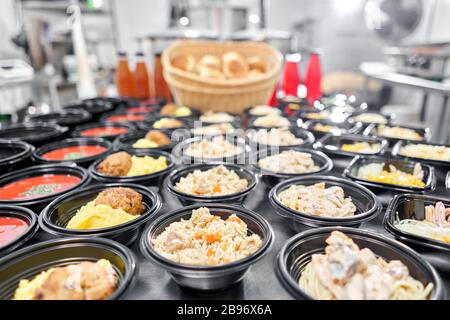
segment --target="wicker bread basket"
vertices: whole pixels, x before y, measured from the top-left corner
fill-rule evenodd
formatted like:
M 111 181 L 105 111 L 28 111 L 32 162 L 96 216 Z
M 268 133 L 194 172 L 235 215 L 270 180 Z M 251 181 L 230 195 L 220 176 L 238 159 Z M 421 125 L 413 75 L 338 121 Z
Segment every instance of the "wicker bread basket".
M 279 51 L 264 43 L 258 42 L 224 42 L 202 41 L 177 41 L 165 50 L 162 56 L 162 61 L 164 72 L 164 77 L 169 86 L 177 104 L 194 107 L 203 112 L 209 110 L 241 113 L 246 108 L 253 105 L 264 104 L 270 96 L 282 68 L 282 56 Z M 172 58 L 180 54 L 192 54 L 197 61 L 207 54 L 220 56 L 229 51 L 235 51 L 244 57 L 259 56 L 267 63 L 267 70 L 263 75 L 257 78 L 245 79 L 214 79 L 202 77 L 194 73 L 184 71 L 171 65 Z

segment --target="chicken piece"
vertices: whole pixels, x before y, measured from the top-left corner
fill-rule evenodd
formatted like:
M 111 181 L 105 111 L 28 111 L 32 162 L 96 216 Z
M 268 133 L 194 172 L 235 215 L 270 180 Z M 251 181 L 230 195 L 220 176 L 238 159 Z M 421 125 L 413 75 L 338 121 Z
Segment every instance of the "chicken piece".
M 423 180 L 424 174 L 424 173 L 420 164 L 421 163 L 416 163 L 414 167 L 413 175 L 420 180 Z
M 161 108 L 160 113 L 161 115 L 166 116 L 175 116 L 177 108 L 177 106 L 173 103 L 168 103 L 163 107 Z
M 171 144 L 171 140 L 167 135 L 160 131 L 156 130 L 150 130 L 146 135 L 145 137 L 146 139 L 156 143 L 159 146 L 165 146 Z
M 108 298 L 115 290 L 117 286 L 117 276 L 115 271 L 110 265 L 106 266 L 98 263 L 88 262 L 83 262 L 75 265 L 70 265 L 65 267 L 55 268 L 44 282 L 41 287 L 36 290 L 35 296 L 35 300 L 102 300 Z
M 445 219 L 446 215 L 445 210 L 446 212 L 445 205 L 441 202 L 440 201 L 436 203 L 434 210 L 434 222 L 436 225 L 440 225 L 445 224 L 446 220 Z
M 97 168 L 97 172 L 110 176 L 126 176 L 131 168 L 132 164 L 131 156 L 126 152 L 118 152 L 110 155 L 99 164 Z
M 249 57 L 247 60 L 250 70 L 256 70 L 260 72 L 261 73 L 265 73 L 266 71 L 266 64 L 262 57 L 256 56 L 251 56 L 253 57 Z
M 95 205 L 107 205 L 115 209 L 119 209 L 119 208 L 132 215 L 141 215 L 145 211 L 145 207 L 143 202 L 143 198 L 141 194 L 130 188 L 117 187 L 119 188 L 109 188 L 103 191 L 98 194 L 95 200 Z

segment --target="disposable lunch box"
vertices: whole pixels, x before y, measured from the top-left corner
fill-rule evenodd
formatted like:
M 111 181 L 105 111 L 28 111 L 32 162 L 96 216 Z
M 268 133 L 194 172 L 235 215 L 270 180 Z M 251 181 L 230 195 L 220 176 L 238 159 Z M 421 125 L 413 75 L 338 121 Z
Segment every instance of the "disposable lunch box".
M 72 131 L 72 137 L 77 138 L 102 138 L 110 141 L 114 141 L 118 137 L 122 135 L 132 133 L 136 130 L 135 126 L 128 124 L 122 123 L 124 124 L 118 124 L 96 123 L 92 123 L 84 125 L 78 126 Z M 109 134 L 96 136 L 86 135 L 88 133 L 93 130 L 102 130 L 104 129 L 111 129 L 115 130 L 117 129 L 122 132 L 115 134 Z
M 87 111 L 83 110 L 74 110 L 76 109 L 71 110 L 69 109 L 61 112 L 54 112 L 46 114 L 40 114 L 30 115 L 26 117 L 25 121 L 30 122 L 36 122 L 52 124 L 57 124 L 61 126 L 66 126 L 70 128 L 87 123 L 93 118 Z
M 0 256 L 3 256 L 13 251 L 22 246 L 33 237 L 36 233 L 38 229 L 38 221 L 37 217 L 35 213 L 29 209 L 23 207 L 6 205 L 0 205 L 0 217 L 7 217 L 19 219 L 27 223 L 28 227 L 26 231 L 10 242 L 0 246 Z
M 93 162 L 98 159 L 103 157 L 108 154 L 112 151 L 113 147 L 112 143 L 107 140 L 100 138 L 73 138 L 59 141 L 45 145 L 35 150 L 32 156 L 33 160 L 38 163 L 46 164 L 55 163 L 74 163 L 83 167 L 87 167 Z M 105 150 L 95 155 L 76 159 L 64 160 L 51 160 L 44 158 L 45 154 L 46 154 L 52 151 L 69 147 L 75 147 L 77 146 L 96 146 L 104 148 Z
M 50 165 L 42 165 L 34 166 L 0 176 L 0 188 L 10 183 L 28 178 L 51 174 L 71 175 L 80 179 L 80 181 L 75 185 L 63 191 L 33 198 L 27 198 L 11 200 L 0 200 L 0 205 L 12 205 L 23 206 L 38 211 L 60 195 L 71 191 L 86 185 L 90 182 L 90 177 L 86 169 L 73 165 Z
M 304 176 L 317 175 L 322 175 L 327 173 L 332 170 L 333 166 L 333 162 L 330 158 L 320 151 L 313 150 L 309 149 L 297 148 L 290 148 L 288 149 L 282 149 L 277 151 L 271 152 L 270 150 L 266 150 L 261 151 L 256 154 L 256 159 L 251 161 L 254 169 L 259 175 L 264 182 L 269 186 L 274 186 L 282 181 L 292 178 Z M 267 157 L 276 155 L 283 152 L 289 150 L 310 154 L 315 165 L 320 168 L 315 172 L 299 173 L 284 173 L 276 172 L 266 169 L 259 167 L 259 160 L 265 159 Z M 250 159 L 252 158 L 252 155 L 249 155 Z
M 392 158 L 362 156 L 358 156 L 353 159 L 345 170 L 343 176 L 356 182 L 372 188 L 382 189 L 386 189 L 403 192 L 412 192 L 421 193 L 433 191 L 436 187 L 436 177 L 434 167 L 422 163 L 421 165 L 424 172 L 424 177 L 425 187 L 423 188 L 418 187 L 395 185 L 381 182 L 376 182 L 356 177 L 357 176 L 359 168 L 372 163 L 384 163 L 384 169 L 388 169 L 388 165 L 393 165 L 398 169 L 404 172 L 412 174 L 415 166 L 416 162 L 409 161 Z
M 86 188 L 79 189 L 61 196 L 50 203 L 41 213 L 39 217 L 39 223 L 42 229 L 50 234 L 62 237 L 100 237 L 114 240 L 128 246 L 132 244 L 137 238 L 142 230 L 143 225 L 151 219 L 160 209 L 162 204 L 159 195 L 146 187 L 135 184 L 121 183 L 113 183 L 109 184 L 94 185 Z M 126 223 L 111 227 L 98 229 L 80 230 L 68 229 L 66 227 L 70 220 L 77 212 L 80 208 L 96 198 L 99 193 L 109 188 L 114 188 L 119 187 L 130 188 L 142 195 L 145 207 L 145 211 L 138 217 Z
M 155 264 L 169 272 L 175 282 L 184 287 L 197 290 L 217 291 L 225 289 L 240 281 L 248 271 L 250 267 L 265 256 L 271 248 L 274 238 L 273 232 L 267 221 L 260 215 L 247 209 L 240 207 L 222 204 L 199 204 L 186 207 L 171 212 L 160 217 L 149 225 L 142 234 L 140 245 L 141 251 L 145 257 L 149 259 Z M 201 207 L 208 207 L 211 213 L 219 216 L 223 219 L 227 219 L 230 215 L 235 214 L 246 223 L 250 234 L 258 234 L 261 238 L 263 242 L 261 247 L 251 255 L 243 259 L 231 263 L 215 266 L 205 266 L 189 265 L 176 263 L 158 254 L 153 247 L 151 240 L 155 238 L 168 227 L 171 223 L 185 219 L 189 219 L 193 210 Z
M 153 148 L 136 148 L 132 145 L 140 139 L 144 138 L 149 131 L 142 130 L 144 131 L 139 131 L 127 134 L 117 137 L 114 143 L 115 150 L 160 150 L 170 152 L 175 145 L 176 145 L 177 141 L 172 141 L 170 144 Z M 167 135 L 171 140 L 172 133 L 167 130 L 151 129 L 152 130 L 159 131 Z
M 190 165 L 174 171 L 167 177 L 166 182 L 167 190 L 178 198 L 183 205 L 188 205 L 201 202 L 202 203 L 221 203 L 238 204 L 244 202 L 246 199 L 256 187 L 259 181 L 258 177 L 251 171 L 242 166 L 232 164 L 212 163 L 204 164 Z M 205 171 L 220 165 L 222 165 L 229 170 L 235 172 L 241 179 L 245 179 L 249 182 L 247 188 L 243 191 L 227 195 L 215 196 L 212 197 L 189 194 L 181 191 L 176 188 L 176 185 L 182 177 L 185 177 L 196 170 Z
M 222 162 L 240 164 L 245 164 L 247 152 L 248 147 L 245 142 L 245 139 L 238 137 L 226 137 L 226 140 L 233 145 L 239 148 L 239 152 L 237 154 L 230 156 L 213 158 L 201 157 L 203 158 L 188 155 L 185 153 L 188 148 L 190 144 L 200 142 L 203 140 L 211 141 L 212 137 L 203 137 L 199 136 L 194 138 L 186 139 L 176 145 L 173 149 L 172 153 L 177 160 L 182 164 L 193 164 L 213 162 Z
M 118 286 L 114 293 L 108 298 L 111 300 L 119 299 L 132 284 L 137 272 L 137 260 L 134 254 L 126 247 L 112 240 L 100 238 L 90 238 L 86 239 L 76 238 L 69 238 L 67 239 L 60 239 L 43 242 L 24 248 L 0 259 L 0 300 L 8 300 L 12 299 L 21 279 L 31 279 L 42 272 L 51 268 L 65 266 L 82 262 L 87 261 L 95 262 L 101 259 L 106 259 L 110 261 L 118 276 Z
M 52 142 L 61 137 L 68 131 L 68 127 L 62 127 L 58 125 L 54 124 L 38 123 L 24 123 L 22 124 L 18 124 L 10 125 L 3 127 L 0 131 L 0 139 L 5 139 L 17 141 L 21 141 L 29 143 L 36 147 L 40 146 L 44 144 Z
M 339 135 L 327 134 L 314 144 L 314 148 L 332 156 L 337 157 L 354 157 L 363 154 L 355 152 L 345 151 L 341 149 L 342 145 L 347 144 L 351 144 L 355 143 L 364 142 L 371 144 L 380 144 L 380 151 L 369 155 L 382 155 L 385 153 L 388 146 L 388 142 L 385 139 L 367 136 L 359 135 L 347 134 Z
M 417 253 L 403 244 L 371 231 L 359 229 L 336 227 L 328 227 L 309 230 L 296 235 L 288 240 L 282 248 L 279 253 L 276 260 L 276 270 L 278 278 L 287 291 L 296 299 L 312 299 L 312 297 L 299 286 L 299 280 L 302 273 L 306 266 L 311 260 L 312 254 L 323 254 L 326 246 L 326 240 L 333 231 L 340 231 L 348 236 L 361 248 L 367 248 L 373 251 L 375 255 L 379 256 L 388 261 L 398 260 L 405 264 L 408 269 L 411 276 L 424 284 L 433 283 L 433 287 L 430 300 L 440 300 L 445 299 L 445 293 L 441 278 L 432 266 L 427 262 Z
M 306 176 L 304 177 L 294 178 L 281 182 L 269 191 L 269 199 L 278 214 L 287 219 L 289 225 L 295 232 L 300 232 L 309 227 L 345 226 L 346 227 L 359 227 L 362 223 L 370 220 L 376 217 L 381 212 L 382 207 L 375 194 L 363 186 L 345 179 L 331 176 Z M 350 197 L 356 208 L 355 216 L 338 218 L 316 216 L 294 210 L 284 205 L 279 199 L 279 194 L 293 185 L 309 186 L 324 182 L 326 188 L 334 186 L 341 187 L 344 191 L 345 198 Z
M 381 125 L 377 124 L 370 124 L 365 130 L 364 128 L 363 134 L 369 136 L 379 137 L 384 139 L 388 141 L 390 147 L 393 147 L 398 141 L 403 140 L 407 140 L 407 139 L 388 137 L 381 136 L 377 134 L 378 127 Z M 427 142 L 431 140 L 431 130 L 428 128 L 419 128 L 410 126 L 406 126 L 402 125 L 400 126 L 396 126 L 403 128 L 410 129 L 416 132 L 421 136 L 423 137 L 423 140 L 415 141 L 415 142 L 419 143 L 423 142 Z
M 94 162 L 89 168 L 89 173 L 94 180 L 101 183 L 133 183 L 142 184 L 146 186 L 159 186 L 166 175 L 172 170 L 175 165 L 173 156 L 166 152 L 158 150 L 143 149 L 143 150 L 134 149 L 132 150 L 127 150 L 128 153 L 133 156 L 134 155 L 139 157 L 148 156 L 155 158 L 162 156 L 167 159 L 167 167 L 160 171 L 155 172 L 155 173 L 138 176 L 118 176 L 108 176 L 97 171 L 98 165 L 107 157 L 104 157 Z
M 256 136 L 258 131 L 251 129 L 247 131 L 247 137 L 248 143 L 252 150 L 257 151 L 267 150 L 276 148 L 281 149 L 288 149 L 298 147 L 303 147 L 305 148 L 310 146 L 314 143 L 315 139 L 314 135 L 310 132 L 304 129 L 300 128 L 296 128 L 288 130 L 296 137 L 303 140 L 302 144 L 290 145 L 286 146 L 270 145 L 263 144 L 258 142 Z M 258 129 L 261 130 L 271 130 L 269 129 Z
M 23 168 L 26 164 L 30 162 L 32 154 L 34 150 L 33 146 L 25 142 L 12 140 L 6 140 L 0 139 L 0 172 L 4 174 L 12 171 Z

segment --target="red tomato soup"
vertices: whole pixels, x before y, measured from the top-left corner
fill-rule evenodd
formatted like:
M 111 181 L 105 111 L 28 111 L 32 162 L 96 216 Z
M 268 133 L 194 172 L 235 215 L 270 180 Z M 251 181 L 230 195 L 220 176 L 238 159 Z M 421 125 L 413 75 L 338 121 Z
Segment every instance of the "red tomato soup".
M 141 121 L 145 120 L 145 116 L 143 115 L 129 114 L 125 114 L 127 115 L 114 115 L 107 118 L 107 121 L 114 122 L 123 122 L 132 121 L 130 122 L 137 121 Z
M 67 160 L 74 160 L 94 156 L 102 153 L 107 150 L 105 147 L 93 145 L 87 145 L 83 146 L 74 146 L 53 150 L 42 155 L 41 158 L 48 160 L 60 161 Z
M 11 217 L 0 217 L 0 248 L 11 242 L 19 237 L 26 232 L 29 226 L 27 222 L 23 220 L 17 218 Z
M 54 194 L 68 189 L 78 184 L 81 180 L 79 177 L 61 174 L 49 174 L 45 175 L 23 179 L 7 184 L 0 188 L 0 200 L 12 200 L 31 199 L 38 198 Z
M 100 127 L 96 128 L 85 130 L 81 132 L 81 135 L 85 137 L 95 137 L 112 136 L 124 134 L 128 133 L 128 129 L 123 127 Z
M 137 107 L 132 107 L 125 109 L 128 111 L 126 112 L 135 113 L 146 113 L 156 111 L 153 108 L 145 106 L 141 106 Z

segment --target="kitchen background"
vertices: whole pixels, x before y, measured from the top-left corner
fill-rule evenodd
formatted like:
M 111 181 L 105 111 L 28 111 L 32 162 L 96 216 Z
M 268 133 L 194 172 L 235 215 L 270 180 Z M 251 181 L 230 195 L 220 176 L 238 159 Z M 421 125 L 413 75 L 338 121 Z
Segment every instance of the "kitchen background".
M 389 46 L 401 46 L 418 43 L 435 43 L 450 42 L 450 0 L 418 0 L 378 1 L 356 0 L 281 0 L 273 1 L 245 0 L 216 1 L 194 0 L 173 1 L 167 0 L 81 0 L 83 29 L 89 54 L 89 63 L 96 72 L 95 76 L 103 90 L 108 91 L 111 78 L 109 70 L 116 65 L 117 51 L 123 50 L 132 55 L 139 50 L 145 50 L 151 66 L 151 53 L 161 50 L 169 42 L 160 40 L 150 41 L 170 30 L 189 30 L 207 36 L 223 38 L 252 36 L 262 27 L 267 31 L 266 36 L 276 38 L 272 43 L 285 53 L 300 52 L 305 57 L 301 65 L 301 73 L 305 70 L 309 50 L 318 50 L 321 54 L 324 87 L 329 91 L 352 90 L 360 93 L 376 109 L 382 108 L 384 112 L 397 112 L 399 120 L 421 122 L 434 127 L 439 125 L 439 116 L 442 106 L 442 94 L 432 90 L 425 101 L 427 106 L 425 119 L 419 117 L 425 91 L 414 88 L 376 82 L 368 84 L 361 72 L 361 63 L 366 62 L 382 62 L 387 60 L 383 50 Z M 3 0 L 0 12 L 0 60 L 13 59 L 22 59 L 32 64 L 36 75 L 52 76 L 40 82 L 35 79 L 32 86 L 19 86 L 15 88 L 0 88 L 0 113 L 6 113 L 31 101 L 47 104 L 49 108 L 55 108 L 77 97 L 73 86 L 77 81 L 77 61 L 73 55 L 72 43 L 66 10 L 71 1 L 33 1 Z M 380 5 L 391 6 L 393 24 L 376 14 Z M 23 48 L 25 35 L 29 38 L 28 55 Z M 409 32 L 396 28 L 403 23 L 409 26 Z M 380 22 L 385 28 L 380 32 L 373 30 Z

